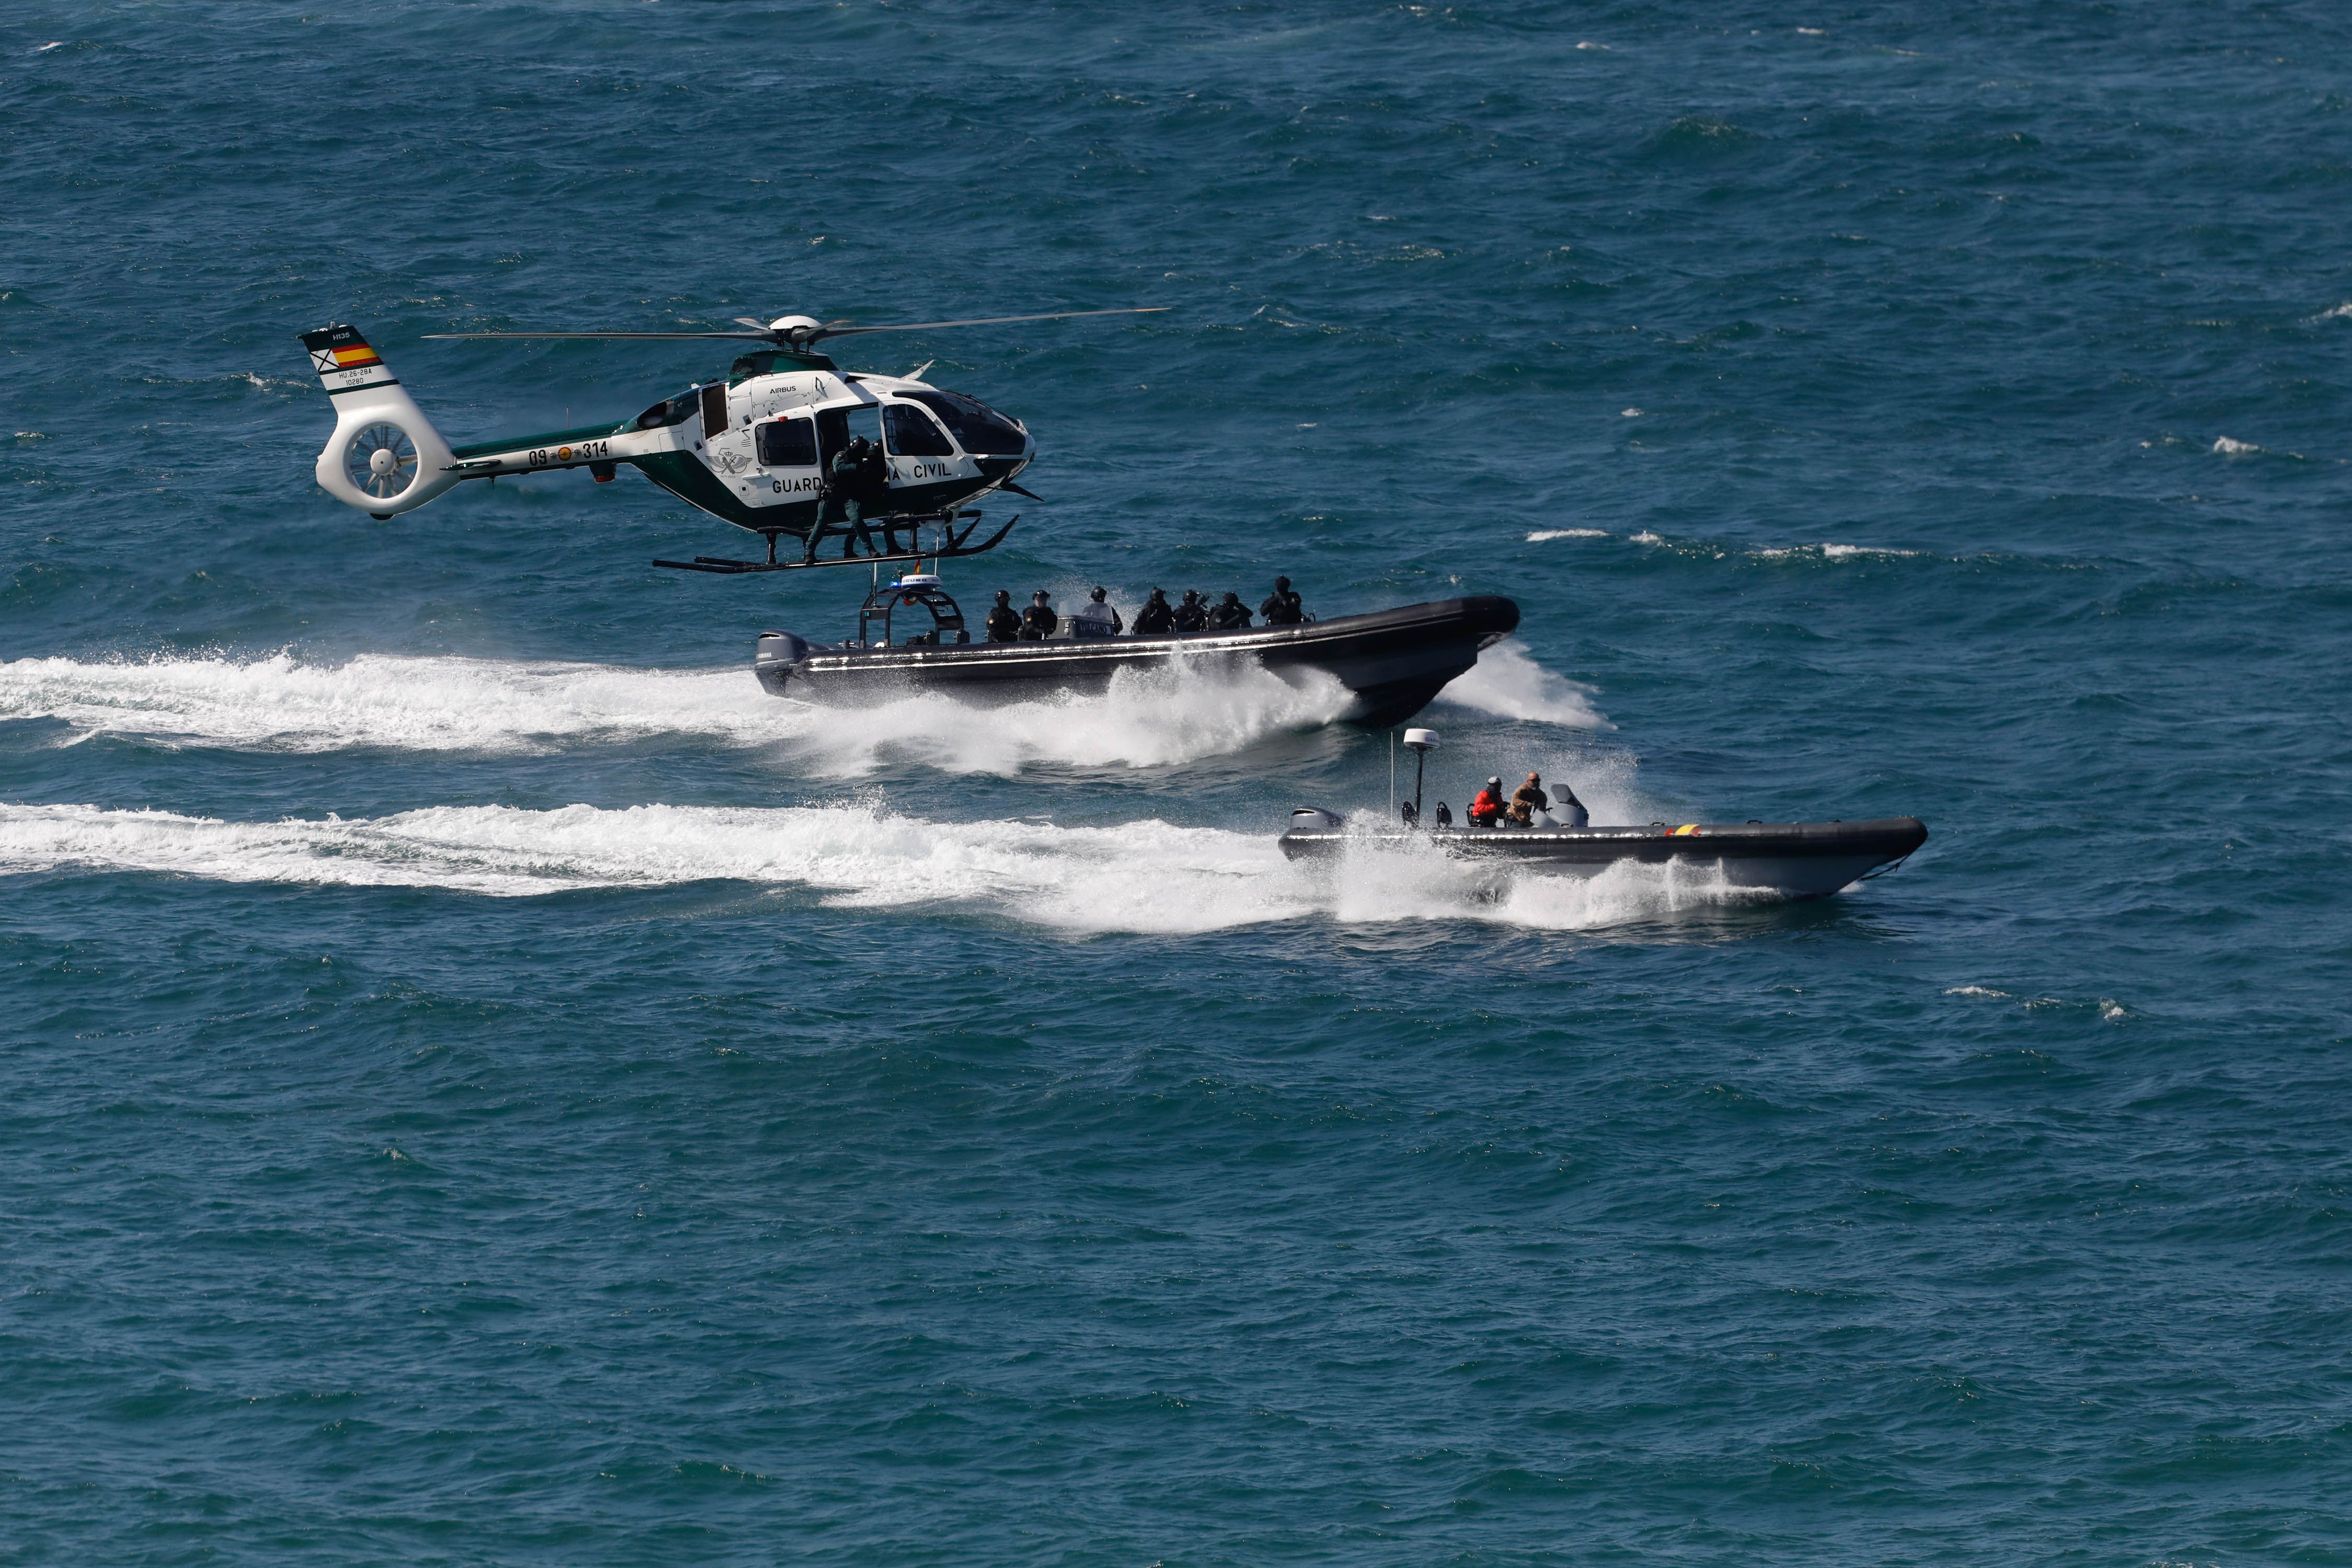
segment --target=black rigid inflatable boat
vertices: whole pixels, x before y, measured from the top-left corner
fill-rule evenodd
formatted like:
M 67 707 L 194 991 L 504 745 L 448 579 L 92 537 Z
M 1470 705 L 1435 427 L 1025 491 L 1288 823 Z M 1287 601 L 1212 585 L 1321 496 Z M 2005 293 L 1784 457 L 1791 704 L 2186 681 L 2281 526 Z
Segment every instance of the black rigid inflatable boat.
M 1645 826 L 1399 828 L 1350 824 L 1333 813 L 1306 806 L 1295 810 L 1279 844 L 1293 860 L 1333 859 L 1357 847 L 1396 849 L 1428 847 L 1458 858 L 1588 876 L 1622 863 L 1677 866 L 1706 875 L 1719 874 L 1727 885 L 1796 898 L 1824 897 L 1900 863 L 1927 840 L 1927 828 L 1910 816 L 1853 822 L 1652 825 Z
M 872 701 L 911 691 L 937 691 L 980 702 L 1017 700 L 1056 690 L 1100 692 L 1118 671 L 1202 670 L 1258 666 L 1281 676 L 1319 670 L 1339 679 L 1357 699 L 1348 721 L 1375 728 L 1395 724 L 1421 710 L 1446 684 L 1475 666 L 1478 653 L 1516 629 L 1520 613 L 1512 600 L 1490 595 L 1447 600 L 1297 625 L 1153 637 L 1060 635 L 1042 641 L 974 642 L 955 603 L 930 574 L 911 574 L 875 588 L 860 613 L 857 637 L 838 645 L 819 644 L 782 630 L 761 634 L 753 667 L 761 685 L 772 694 L 830 703 Z

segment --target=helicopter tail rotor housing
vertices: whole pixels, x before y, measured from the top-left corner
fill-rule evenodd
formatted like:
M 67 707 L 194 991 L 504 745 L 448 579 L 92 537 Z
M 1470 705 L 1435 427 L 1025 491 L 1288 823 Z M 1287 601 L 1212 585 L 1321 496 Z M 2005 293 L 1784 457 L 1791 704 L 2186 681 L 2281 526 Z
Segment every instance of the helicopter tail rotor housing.
M 453 487 L 463 477 L 449 470 L 454 458 L 446 443 L 355 327 L 341 324 L 301 335 L 333 405 L 337 423 L 315 465 L 314 476 L 321 488 L 347 504 L 383 519 L 418 507 Z

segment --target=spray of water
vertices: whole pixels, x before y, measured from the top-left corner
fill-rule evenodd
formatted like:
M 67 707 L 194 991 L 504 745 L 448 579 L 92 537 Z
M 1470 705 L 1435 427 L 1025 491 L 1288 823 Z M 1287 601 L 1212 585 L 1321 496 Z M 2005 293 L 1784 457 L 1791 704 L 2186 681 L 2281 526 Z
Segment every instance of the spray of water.
M 1164 766 L 1239 751 L 1271 733 L 1319 727 L 1345 715 L 1349 694 L 1328 676 L 1289 682 L 1264 671 L 1121 673 L 1108 692 L 974 709 L 940 695 L 914 695 L 854 708 L 828 709 L 769 697 L 745 669 L 662 671 L 573 663 L 362 656 L 338 665 L 310 664 L 286 653 L 262 659 L 165 658 L 110 663 L 36 658 L 0 665 L 0 718 L 47 717 L 65 721 L 83 735 L 117 732 L 187 744 L 303 753 L 362 748 L 481 753 L 533 753 L 678 736 L 715 746 L 775 748 L 797 773 L 851 778 L 906 761 L 955 772 L 1012 775 L 1039 763 L 1103 768 Z
M 1591 704 L 1592 689 L 1559 676 L 1540 667 L 1524 643 L 1511 638 L 1481 654 L 1477 665 L 1446 687 L 1440 701 L 1505 719 L 1587 729 L 1614 728 Z
M 1458 862 L 1430 847 L 1359 850 L 1327 867 L 1287 862 L 1270 836 L 1141 821 L 1117 827 L 1069 827 L 1034 821 L 935 822 L 893 815 L 866 804 L 789 808 L 641 806 L 611 811 L 580 805 L 545 812 L 498 806 L 436 807 L 374 818 L 244 822 L 82 805 L 0 805 L 0 876 L 71 869 L 171 875 L 230 882 L 418 888 L 509 898 L 594 888 L 655 888 L 718 879 L 800 890 L 835 906 L 949 908 L 1069 932 L 1189 932 L 1318 918 L 1350 923 L 1466 920 L 1546 930 L 1584 930 L 1757 900 L 1757 895 L 1671 867 L 1622 866 L 1584 879 Z

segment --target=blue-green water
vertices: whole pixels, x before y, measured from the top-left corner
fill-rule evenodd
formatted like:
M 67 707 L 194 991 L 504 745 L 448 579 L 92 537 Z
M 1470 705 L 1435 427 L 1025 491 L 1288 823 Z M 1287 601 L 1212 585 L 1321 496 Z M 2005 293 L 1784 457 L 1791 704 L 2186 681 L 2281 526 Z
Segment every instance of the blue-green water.
M 2330 5 L 703 6 L 29 5 L 0 25 L 0 1563 L 2352 1563 L 2352 1067 L 2347 1067 L 2352 26 Z M 471 487 L 388 525 L 331 503 L 309 477 L 331 417 L 293 334 L 355 321 L 454 440 L 629 414 L 724 363 L 692 345 L 424 343 L 444 330 L 719 324 L 740 313 L 914 320 L 1143 305 L 1149 319 L 848 341 L 850 366 L 911 367 L 1024 416 L 1045 451 L 1013 547 L 950 572 L 958 591 L 1300 584 L 1327 614 L 1475 590 L 1519 598 L 1523 632 L 1439 704 L 1434 795 L 1529 766 L 1573 781 L 1604 820 L 1923 816 L 1936 836 L 1899 873 L 1823 904 L 1759 908 L 1639 880 L 1485 891 L 1420 863 L 1298 874 L 1271 847 L 1289 805 L 1385 805 L 1386 741 L 1332 725 L 1323 693 L 1199 688 L 974 714 L 927 700 L 826 715 L 763 698 L 746 670 L 757 630 L 842 631 L 856 584 L 680 577 L 646 561 L 745 544 L 630 475 Z

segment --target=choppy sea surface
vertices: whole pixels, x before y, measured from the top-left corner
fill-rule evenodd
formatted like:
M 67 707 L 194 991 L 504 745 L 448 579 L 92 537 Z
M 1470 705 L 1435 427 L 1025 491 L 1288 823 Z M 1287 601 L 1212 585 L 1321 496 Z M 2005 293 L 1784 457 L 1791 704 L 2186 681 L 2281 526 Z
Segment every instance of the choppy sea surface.
M 0 1563 L 2352 1563 L 2352 755 L 2346 668 L 2352 602 L 2352 23 L 2332 5 L 670 4 L 17 5 L 0 29 Z M 332 503 L 310 477 L 331 417 L 294 334 L 353 321 L 455 441 L 626 415 L 724 366 L 723 346 L 421 342 L 436 331 L 718 326 L 740 314 L 916 321 L 1152 304 L 1158 317 L 845 340 L 847 366 L 929 374 L 1024 417 L 1044 450 L 1012 545 L 949 572 L 959 593 L 1299 586 L 1324 614 L 1477 591 L 1517 597 L 1524 626 L 1434 706 L 1433 797 L 1531 768 L 1570 781 L 1603 821 L 1923 816 L 1935 836 L 1899 872 L 1822 903 L 1759 906 L 1654 876 L 1494 886 L 1412 858 L 1302 873 L 1273 844 L 1293 804 L 1386 809 L 1391 752 L 1315 687 L 1181 685 L 978 713 L 919 697 L 847 712 L 768 700 L 747 672 L 758 630 L 843 631 L 862 582 L 683 577 L 647 562 L 746 543 L 629 474 L 472 486 L 388 524 Z

